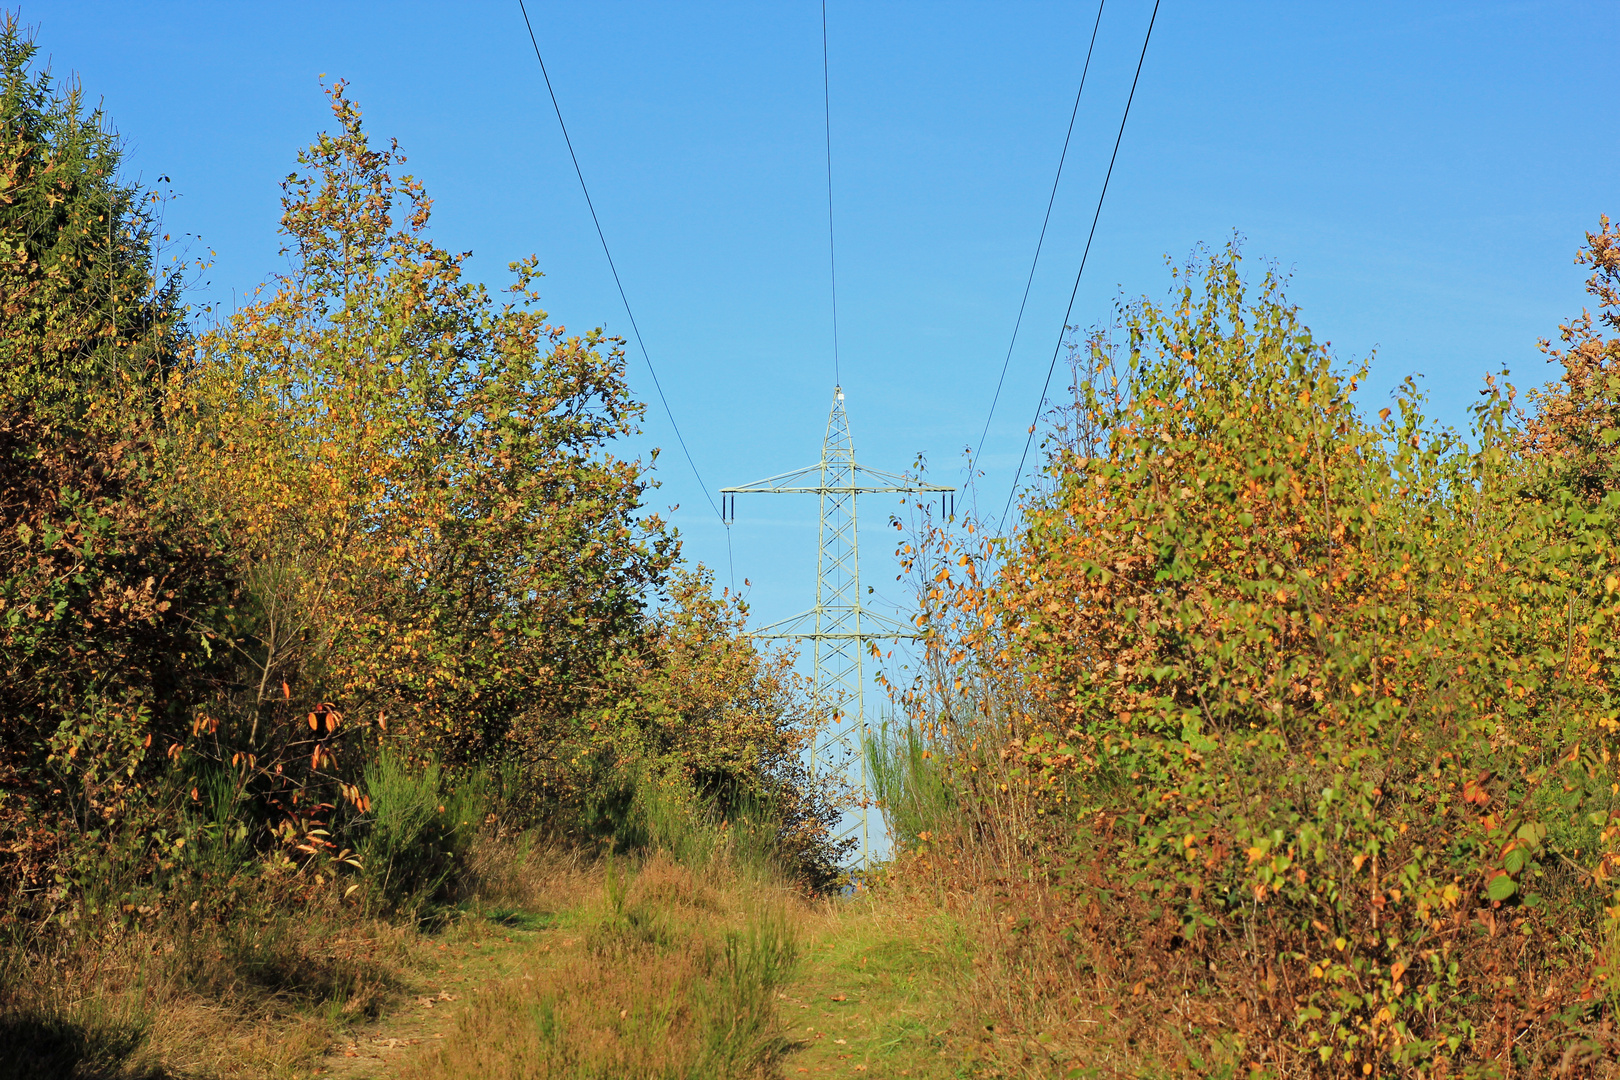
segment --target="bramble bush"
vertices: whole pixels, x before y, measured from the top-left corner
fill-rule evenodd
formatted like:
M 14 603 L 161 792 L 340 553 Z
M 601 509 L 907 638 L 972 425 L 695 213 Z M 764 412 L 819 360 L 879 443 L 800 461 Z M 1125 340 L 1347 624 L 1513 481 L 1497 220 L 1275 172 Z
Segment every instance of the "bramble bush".
M 914 866 L 959 867 L 967 860 L 1024 898 L 1005 948 L 1046 971 L 1045 995 L 1081 1006 L 1105 987 L 1149 1026 L 1178 1008 L 1182 1043 L 1264 1075 L 1510 1075 L 1585 1070 L 1612 1056 L 1619 790 L 1620 496 L 1615 452 L 1620 348 L 1600 327 L 1618 328 L 1616 239 L 1606 219 L 1583 252 L 1602 311 L 1563 328 L 1564 381 L 1532 395 L 1527 413 L 1502 377 L 1487 378 L 1467 437 L 1431 422 L 1410 379 L 1373 419 L 1352 398 L 1367 369 L 1344 369 L 1301 321 L 1274 274 L 1246 283 L 1236 244 L 1180 270 L 1169 302 L 1122 304 L 1116 326 L 1092 334 L 1074 354 L 1074 398 L 1052 428 L 1046 471 L 1011 538 L 925 533 L 901 552 L 921 581 L 928 655 L 904 699 L 925 754 L 890 746 L 888 794 L 908 807 Z

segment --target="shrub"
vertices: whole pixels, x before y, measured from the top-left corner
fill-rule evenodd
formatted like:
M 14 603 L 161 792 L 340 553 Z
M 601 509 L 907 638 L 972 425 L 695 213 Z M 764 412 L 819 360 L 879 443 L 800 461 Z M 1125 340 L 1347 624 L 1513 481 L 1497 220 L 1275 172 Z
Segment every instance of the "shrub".
M 384 747 L 364 766 L 364 785 L 369 818 L 359 848 L 373 897 L 388 911 L 444 900 L 453 889 L 452 879 L 463 867 L 487 811 L 487 782 L 476 773 L 455 782 L 434 762 L 416 763 Z
M 1511 388 L 1488 379 L 1468 440 L 1427 420 L 1410 380 L 1374 421 L 1351 398 L 1366 370 L 1344 371 L 1311 335 L 1271 274 L 1250 290 L 1234 247 L 1189 269 L 1169 303 L 1124 305 L 1117 333 L 1097 332 L 1077 355 L 1075 399 L 1054 430 L 1045 486 L 1031 492 L 1017 536 L 1002 544 L 933 535 L 912 547 L 933 635 L 925 678 L 908 699 L 918 734 L 948 754 L 957 830 L 1021 878 L 1055 887 L 1062 904 L 1042 941 L 1146 994 L 1198 991 L 1233 1004 L 1210 1023 L 1237 1038 L 1246 1060 L 1280 1075 L 1529 1071 L 1581 1059 L 1607 1013 L 1610 890 L 1620 674 L 1620 509 L 1610 428 L 1551 453 L 1531 446 Z M 1582 379 L 1593 394 L 1620 391 L 1603 377 Z

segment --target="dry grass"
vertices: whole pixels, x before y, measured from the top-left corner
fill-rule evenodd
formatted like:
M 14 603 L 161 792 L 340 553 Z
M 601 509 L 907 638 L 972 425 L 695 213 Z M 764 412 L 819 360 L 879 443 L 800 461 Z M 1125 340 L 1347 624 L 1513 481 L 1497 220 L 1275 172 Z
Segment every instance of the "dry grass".
M 1210 997 L 1210 984 L 1174 967 L 1165 951 L 1132 942 L 1128 897 L 1114 907 L 1078 911 L 1059 892 L 1041 884 L 980 871 L 988 868 L 944 861 L 933 867 L 910 866 L 877 884 L 864 912 L 853 907 L 842 920 L 864 919 L 869 928 L 854 935 L 868 953 L 890 951 L 881 967 L 894 967 L 895 942 L 915 943 L 920 954 L 909 962 L 930 992 L 912 995 L 918 1020 L 931 1037 L 910 1039 L 917 1064 L 908 1075 L 1045 1077 L 1244 1076 L 1240 1046 L 1228 1037 L 1241 1004 L 1235 997 Z M 934 1047 L 941 1060 L 930 1067 L 924 1047 Z
M 468 870 L 471 911 L 478 912 L 520 911 L 534 915 L 545 915 L 578 909 L 599 892 L 602 869 L 597 860 L 576 848 L 527 834 L 505 835 L 480 839 L 471 852 Z
M 684 866 L 665 856 L 608 863 L 521 836 L 481 841 L 463 884 L 464 904 L 451 917 L 428 927 L 389 925 L 333 898 L 297 904 L 267 896 L 206 919 L 182 904 L 124 926 L 110 920 L 5 949 L 0 958 L 0 1078 L 299 1077 L 317 1071 L 369 1076 L 377 1064 L 355 1059 L 352 1046 L 398 1041 L 385 1066 L 413 1077 L 748 1077 L 773 1075 L 792 1047 L 781 1014 L 803 936 L 828 917 L 784 885 L 717 854 Z M 434 979 L 455 979 L 458 1016 L 427 1013 L 412 1003 Z M 429 1014 L 436 1035 L 392 1041 Z
M 386 1004 L 402 997 L 416 969 L 430 963 L 437 946 L 490 936 L 495 926 L 544 922 L 584 904 L 600 891 L 601 872 L 573 851 L 521 837 L 486 839 L 474 850 L 466 880 L 467 910 L 431 934 L 367 917 L 357 905 L 342 903 L 335 892 L 293 897 L 270 893 L 236 899 L 211 917 L 182 903 L 163 911 L 81 921 L 45 934 L 12 928 L 13 942 L 0 951 L 0 1078 L 233 1076 L 275 1078 L 302 1075 L 348 1030 L 376 1017 Z
M 244 907 L 225 919 L 201 918 L 184 907 L 173 913 L 157 912 L 132 925 L 114 920 L 89 921 L 5 950 L 0 995 L 0 1078 L 215 1076 L 279 1077 L 292 1075 L 320 1055 L 338 1029 L 374 1015 L 397 989 L 414 947 L 411 932 L 369 919 L 333 900 L 293 910 L 271 905 Z
M 475 1076 L 493 1078 L 727 1078 L 771 1075 L 787 1045 L 779 1013 L 780 987 L 797 958 L 790 895 L 735 876 L 717 865 L 698 872 L 656 855 L 635 869 L 606 864 L 564 886 L 566 895 L 588 880 L 596 895 L 571 917 L 556 950 L 529 964 L 522 974 L 464 1010 L 450 1035 L 404 1074 L 414 1080 Z
M 1254 959 L 1282 952 L 1276 925 L 1255 921 L 1249 928 L 1258 945 L 1238 935 L 1213 933 L 1189 942 L 1176 915 L 1154 911 L 1150 898 L 1116 886 L 1110 895 L 1003 875 L 973 873 L 944 857 L 934 867 L 913 867 L 877 888 L 872 907 L 890 921 L 933 918 L 948 925 L 957 962 L 947 978 L 948 1000 L 935 1004 L 943 1046 L 961 1071 L 947 1075 L 1026 1077 L 1268 1077 L 1364 1075 L 1359 1062 L 1326 1062 L 1300 1048 L 1285 972 Z M 1550 1050 L 1527 1039 L 1524 1060 L 1480 1056 L 1448 1075 L 1620 1075 L 1609 1044 L 1611 1030 L 1595 1025 L 1570 1035 Z M 1481 920 L 1466 922 L 1458 915 L 1456 955 L 1540 986 L 1551 982 L 1543 959 L 1524 949 L 1504 918 L 1495 932 Z

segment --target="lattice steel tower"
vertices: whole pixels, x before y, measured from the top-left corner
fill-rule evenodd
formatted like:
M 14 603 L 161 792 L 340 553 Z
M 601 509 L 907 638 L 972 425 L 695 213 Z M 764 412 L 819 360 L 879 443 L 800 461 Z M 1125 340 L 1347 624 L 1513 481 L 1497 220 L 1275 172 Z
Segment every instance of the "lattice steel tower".
M 858 833 L 861 863 L 866 866 L 870 850 L 868 819 L 869 788 L 864 735 L 866 730 L 864 654 L 872 640 L 917 639 L 916 631 L 892 618 L 864 607 L 861 600 L 857 527 L 858 494 L 900 493 L 954 493 L 953 487 L 921 484 L 906 477 L 860 466 L 856 461 L 841 388 L 836 386 L 819 463 L 741 486 L 721 489 L 727 518 L 735 519 L 735 495 L 748 493 L 815 494 L 821 499 L 816 606 L 754 632 L 755 639 L 810 641 L 812 650 L 814 684 L 819 699 L 828 703 L 831 713 L 812 744 L 810 766 L 813 773 L 841 772 L 862 796 L 859 808 L 836 838 L 842 840 Z

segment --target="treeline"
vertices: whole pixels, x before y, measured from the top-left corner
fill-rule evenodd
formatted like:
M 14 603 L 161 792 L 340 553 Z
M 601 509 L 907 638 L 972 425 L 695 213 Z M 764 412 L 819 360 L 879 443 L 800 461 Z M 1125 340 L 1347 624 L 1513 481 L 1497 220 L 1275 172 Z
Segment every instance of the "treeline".
M 1354 399 L 1368 372 L 1336 362 L 1271 276 L 1246 279 L 1236 246 L 1194 260 L 1165 301 L 1122 304 L 1116 322 L 1075 343 L 1073 401 L 1052 418 L 1044 479 L 1029 492 L 1017 533 L 1001 541 L 977 531 L 923 534 L 906 547 L 931 634 L 923 673 L 905 694 L 911 723 L 876 746 L 880 787 L 907 845 L 898 880 L 939 884 L 946 902 L 979 915 L 985 957 L 972 1000 L 992 1003 L 1000 1054 L 1070 1075 L 1437 1076 L 1608 1075 L 1620 1053 L 1615 1032 L 1620 983 L 1620 415 L 1620 236 L 1605 218 L 1580 251 L 1596 306 L 1541 345 L 1563 377 L 1523 397 L 1501 375 L 1486 379 L 1466 434 L 1433 422 L 1411 380 L 1371 416 Z
M 341 904 L 424 916 L 465 889 L 474 834 L 528 832 L 595 851 L 645 847 L 676 822 L 751 831 L 782 871 L 814 890 L 835 880 L 842 855 L 829 840 L 838 793 L 812 783 L 801 764 L 812 713 L 787 659 L 756 652 L 742 632 L 743 607 L 703 570 L 682 564 L 677 534 L 647 506 L 650 462 L 613 453 L 641 418 L 616 339 L 568 333 L 539 310 L 535 260 L 517 263 L 505 298 L 464 277 L 464 260 L 429 239 L 430 200 L 394 145 L 373 146 L 341 81 L 328 88 L 333 118 L 281 185 L 285 270 L 217 321 L 192 318 L 180 265 L 165 261 L 159 199 L 121 177 L 119 146 L 106 118 L 39 68 L 32 39 L 12 17 L 0 32 L 0 888 L 8 993 L 37 970 L 19 957 L 58 934 L 106 931 L 231 904 L 262 886 L 281 904 Z

